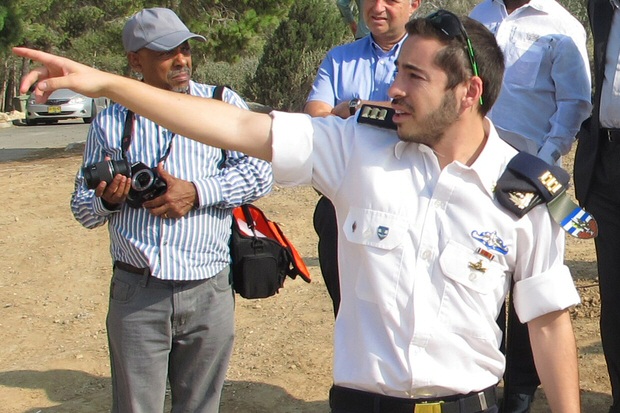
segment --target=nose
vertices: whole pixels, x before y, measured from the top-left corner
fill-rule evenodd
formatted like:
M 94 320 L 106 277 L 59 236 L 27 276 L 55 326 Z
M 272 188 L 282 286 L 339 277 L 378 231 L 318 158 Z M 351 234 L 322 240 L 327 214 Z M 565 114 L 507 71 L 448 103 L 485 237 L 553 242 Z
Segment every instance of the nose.
M 403 97 L 405 93 L 403 91 L 401 85 L 401 74 L 397 73 L 394 80 L 390 86 L 388 90 L 388 96 L 391 100 L 392 99 Z
M 174 62 L 176 66 L 183 66 L 181 67 L 187 66 L 188 62 L 188 60 L 187 55 L 180 50 L 178 50 L 174 57 Z
M 383 11 L 385 7 L 385 3 L 384 0 L 365 0 L 368 4 L 369 9 L 375 13 L 379 13 Z

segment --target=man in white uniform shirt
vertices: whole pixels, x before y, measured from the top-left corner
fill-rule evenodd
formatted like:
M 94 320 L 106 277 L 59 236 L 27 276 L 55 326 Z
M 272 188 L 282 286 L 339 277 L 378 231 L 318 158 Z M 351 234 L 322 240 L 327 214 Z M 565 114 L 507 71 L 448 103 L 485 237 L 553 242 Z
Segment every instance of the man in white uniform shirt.
M 397 131 L 370 124 L 384 115 L 368 116 L 363 107 L 358 118 L 312 118 L 307 115 L 275 112 L 268 116 L 235 109 L 231 106 L 185 96 L 170 100 L 171 95 L 136 82 L 89 68 L 66 59 L 22 48 L 13 49 L 16 54 L 43 62 L 47 67 L 33 70 L 22 82 L 22 91 L 39 79 L 35 93 L 41 98 L 53 88 L 70 87 L 89 95 L 104 94 L 175 131 L 204 143 L 239 150 L 272 162 L 275 178 L 283 185 L 311 184 L 333 201 L 338 217 L 342 299 L 335 326 L 334 381 L 330 398 L 332 413 L 381 412 L 498 412 L 494 388 L 503 375 L 504 358 L 499 349 L 500 333 L 495 322 L 512 277 L 515 281 L 516 313 L 529 325 L 536 363 L 553 412 L 576 413 L 580 411 L 576 348 L 568 308 L 580 302 L 568 268 L 563 263 L 564 233 L 541 204 L 519 219 L 499 204 L 493 192 L 499 178 L 517 152 L 499 138 L 491 122 L 484 117 L 500 90 L 504 59 L 491 33 L 470 19 L 461 20 L 446 11 L 407 23 L 408 34 L 397 64 L 398 73 L 389 93 L 395 111 L 390 113 Z M 482 66 L 468 57 L 474 52 Z
M 554 0 L 484 0 L 473 9 L 469 16 L 484 24 L 495 36 L 504 54 L 506 66 L 503 86 L 499 97 L 488 116 L 493 122 L 502 138 L 517 148 L 535 155 L 551 165 L 558 162 L 561 156 L 569 152 L 582 121 L 589 116 L 591 108 L 591 86 L 589 64 L 586 45 L 586 32 L 580 22 Z M 513 305 L 509 302 L 508 321 L 502 314 L 498 322 L 505 333 L 505 347 L 507 363 L 504 384 L 503 413 L 526 413 L 540 382 L 537 376 L 529 343 L 527 327 L 519 322 L 515 315 Z

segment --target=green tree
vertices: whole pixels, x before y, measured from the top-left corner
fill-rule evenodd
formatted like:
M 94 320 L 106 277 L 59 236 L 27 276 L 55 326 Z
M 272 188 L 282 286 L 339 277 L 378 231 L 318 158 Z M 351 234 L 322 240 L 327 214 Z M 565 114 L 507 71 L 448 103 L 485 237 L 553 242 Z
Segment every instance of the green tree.
M 21 38 L 23 31 L 22 21 L 18 14 L 18 8 L 17 10 L 16 0 L 2 0 L 0 3 L 0 50 L 6 50 L 11 46 L 15 45 Z
M 322 0 L 301 0 L 294 3 L 286 19 L 282 21 L 266 45 L 254 77 L 243 94 L 253 100 L 281 110 L 300 111 L 309 92 L 318 67 L 326 52 L 335 45 L 342 43 L 348 34 L 347 28 L 342 23 L 338 12 L 333 3 Z

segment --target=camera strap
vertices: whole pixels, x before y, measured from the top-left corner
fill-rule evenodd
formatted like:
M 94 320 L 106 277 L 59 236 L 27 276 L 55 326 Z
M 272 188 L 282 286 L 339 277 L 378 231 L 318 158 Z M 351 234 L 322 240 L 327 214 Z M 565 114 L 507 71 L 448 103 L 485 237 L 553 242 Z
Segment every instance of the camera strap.
M 124 125 L 122 139 L 122 153 L 123 159 L 127 159 L 127 152 L 131 143 L 133 131 L 133 123 L 135 115 L 132 111 L 128 109 Z M 158 164 L 165 161 L 169 155 L 171 150 L 172 141 L 177 134 L 172 134 L 170 142 L 166 151 L 164 155 L 159 159 Z
M 122 140 L 122 153 L 123 159 L 128 159 L 126 154 L 128 150 L 131 143 L 132 136 L 133 130 L 133 125 L 134 113 L 128 109 L 124 125 Z
M 212 97 L 213 99 L 217 99 L 218 100 L 223 101 L 223 93 L 227 86 L 221 85 L 217 85 L 214 90 Z M 223 169 L 225 165 L 226 159 L 226 151 L 223 149 L 221 149 L 222 158 L 220 162 L 218 164 L 218 169 Z
M 127 159 L 127 152 L 131 143 L 133 131 L 134 112 L 128 109 L 124 125 L 122 139 L 122 153 L 123 159 Z M 212 98 L 223 101 L 223 93 L 227 86 L 219 85 L 214 88 Z M 172 144 L 170 143 L 163 157 L 159 161 L 158 163 L 166 160 L 170 153 Z M 219 164 L 221 170 L 226 160 L 226 152 L 222 149 L 222 159 Z M 172 140 L 176 134 L 172 135 L 171 142 Z

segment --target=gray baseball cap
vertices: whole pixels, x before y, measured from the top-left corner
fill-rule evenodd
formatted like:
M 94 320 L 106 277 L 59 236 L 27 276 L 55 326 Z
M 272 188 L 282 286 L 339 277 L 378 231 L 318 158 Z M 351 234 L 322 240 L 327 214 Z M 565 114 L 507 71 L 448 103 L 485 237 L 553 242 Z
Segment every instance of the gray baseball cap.
M 123 46 L 126 52 L 135 52 L 142 48 L 146 48 L 156 51 L 166 51 L 174 49 L 187 40 L 193 38 L 202 41 L 206 41 L 205 37 L 192 33 L 180 19 L 172 10 L 164 8 L 152 8 L 145 9 L 135 14 L 128 20 L 123 29 L 122 36 Z

